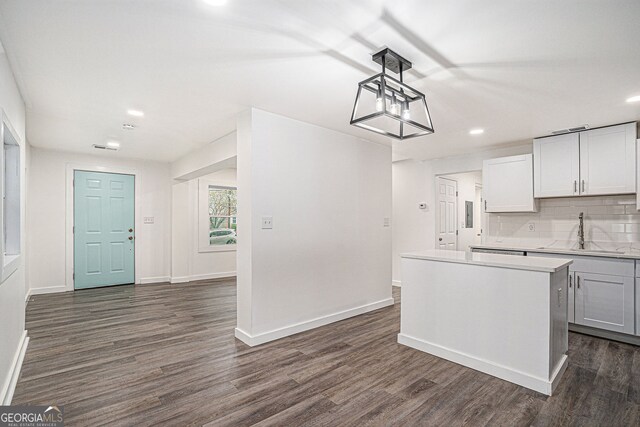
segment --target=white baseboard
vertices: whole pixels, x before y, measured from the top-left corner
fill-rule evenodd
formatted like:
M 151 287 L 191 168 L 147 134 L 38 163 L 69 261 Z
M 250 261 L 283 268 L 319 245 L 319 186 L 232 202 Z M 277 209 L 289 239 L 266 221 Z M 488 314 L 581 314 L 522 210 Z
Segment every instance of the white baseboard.
M 160 283 L 164 282 L 168 282 L 171 280 L 170 276 L 160 276 L 156 277 L 150 277 L 140 278 L 139 280 L 139 284 Z
M 451 361 L 470 368 L 499 378 L 539 392 L 550 396 L 567 366 L 567 356 L 563 354 L 563 357 L 554 371 L 551 379 L 546 379 L 538 377 L 460 352 L 435 344 L 400 333 L 398 336 L 398 343 L 408 346 Z
M 32 294 L 31 289 L 28 289 L 26 293 L 25 294 L 25 303 L 29 303 L 28 302 Z
M 233 271 L 234 272 L 229 272 L 211 273 L 195 275 L 171 277 L 171 283 L 184 283 L 192 281 L 212 279 L 225 278 L 235 277 L 237 272 Z
M 401 281 L 397 280 L 392 280 L 392 286 L 401 287 Z
M 0 397 L 0 405 L 10 405 L 12 400 L 15 389 L 20 373 L 25 354 L 29 343 L 29 338 L 25 330 L 22 335 L 17 349 L 16 350 L 10 370 L 7 375 Z
M 29 296 L 34 295 L 42 294 L 57 293 L 70 291 L 65 287 L 67 286 L 51 286 L 49 287 L 40 287 L 30 288 L 28 292 Z
M 332 323 L 338 321 L 368 312 L 395 304 L 393 298 L 388 298 L 379 301 L 313 319 L 270 331 L 252 335 L 238 328 L 235 329 L 235 336 L 249 346 L 256 346 L 271 341 L 302 332 Z

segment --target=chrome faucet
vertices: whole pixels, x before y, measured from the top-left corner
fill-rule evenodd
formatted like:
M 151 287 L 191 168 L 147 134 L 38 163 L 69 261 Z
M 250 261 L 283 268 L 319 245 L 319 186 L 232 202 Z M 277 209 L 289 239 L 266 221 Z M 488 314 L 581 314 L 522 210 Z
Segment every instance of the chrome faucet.
M 584 249 L 585 242 L 584 239 L 584 213 L 580 212 L 579 216 L 578 237 L 578 241 L 579 249 Z

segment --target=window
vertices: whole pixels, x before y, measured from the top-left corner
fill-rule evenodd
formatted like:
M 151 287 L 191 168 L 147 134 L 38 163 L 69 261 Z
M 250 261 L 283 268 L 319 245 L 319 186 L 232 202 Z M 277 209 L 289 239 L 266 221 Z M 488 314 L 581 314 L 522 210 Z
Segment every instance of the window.
M 235 245 L 237 242 L 237 190 L 232 188 L 209 186 L 208 191 L 209 236 L 209 245 L 214 246 Z
M 2 281 L 17 269 L 20 252 L 20 242 L 21 238 L 20 219 L 21 214 L 20 199 L 20 146 L 15 132 L 9 123 L 7 118 L 3 111 L 2 118 L 2 126 L 0 132 L 3 143 L 0 166 L 1 171 L 2 205 L 2 227 L 1 231 L 2 237 Z

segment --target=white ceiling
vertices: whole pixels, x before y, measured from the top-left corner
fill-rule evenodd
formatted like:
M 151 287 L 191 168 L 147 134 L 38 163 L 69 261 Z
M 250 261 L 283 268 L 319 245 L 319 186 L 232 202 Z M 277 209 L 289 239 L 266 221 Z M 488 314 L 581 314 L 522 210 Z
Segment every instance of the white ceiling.
M 90 153 L 92 144 L 114 139 L 121 141 L 123 149 L 114 155 L 170 161 L 233 130 L 237 112 L 252 106 L 377 141 L 389 140 L 348 124 L 358 82 L 380 70 L 368 55 L 385 44 L 414 62 L 414 70 L 404 80 L 427 94 L 436 134 L 409 141 L 393 142 L 394 158 L 435 158 L 521 142 L 556 129 L 585 124 L 595 126 L 640 119 L 640 104 L 625 104 L 626 97 L 640 94 L 640 0 L 487 1 L 259 0 L 232 0 L 224 7 L 210 7 L 201 0 L 78 0 L 74 1 L 0 0 L 0 34 L 28 108 L 28 139 L 32 145 Z M 128 108 L 144 109 L 145 117 L 138 120 L 125 115 Z M 484 135 L 471 137 L 467 130 L 477 127 L 486 129 Z M 139 125 L 135 131 L 120 130 L 125 121 Z

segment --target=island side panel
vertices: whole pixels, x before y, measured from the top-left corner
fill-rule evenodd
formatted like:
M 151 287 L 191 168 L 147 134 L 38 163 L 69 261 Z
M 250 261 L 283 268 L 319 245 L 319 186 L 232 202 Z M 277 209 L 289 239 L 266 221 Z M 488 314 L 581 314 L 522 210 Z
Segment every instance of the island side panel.
M 551 317 L 550 330 L 551 336 L 550 359 L 549 372 L 550 378 L 557 372 L 566 368 L 566 356 L 568 349 L 568 279 L 569 269 L 567 267 L 559 271 L 551 274 L 551 284 L 550 288 L 551 306 Z
M 399 341 L 404 336 L 438 348 L 464 355 L 542 381 L 549 380 L 551 314 L 550 309 L 550 273 L 425 260 L 402 258 L 403 286 L 401 296 L 401 330 Z

